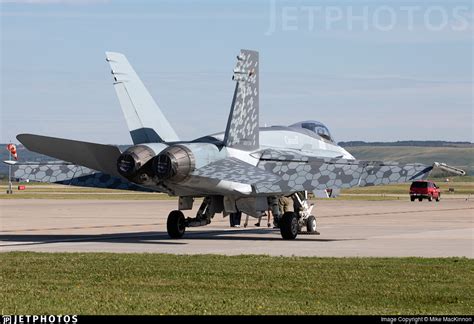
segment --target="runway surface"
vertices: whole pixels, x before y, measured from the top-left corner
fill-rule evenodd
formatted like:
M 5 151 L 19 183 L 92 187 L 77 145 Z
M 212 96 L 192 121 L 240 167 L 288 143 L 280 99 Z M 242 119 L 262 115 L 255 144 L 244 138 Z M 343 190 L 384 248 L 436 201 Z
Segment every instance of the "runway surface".
M 210 226 L 188 229 L 183 239 L 169 239 L 166 230 L 166 219 L 169 211 L 177 208 L 177 201 L 127 201 L 105 200 L 0 200 L 0 251 L 91 252 L 131 252 L 193 254 L 224 254 L 228 255 L 251 254 L 261 254 L 291 256 L 373 256 L 378 257 L 411 256 L 434 257 L 474 257 L 474 208 L 472 200 L 458 199 L 443 200 L 439 202 L 381 201 L 345 201 L 325 200 L 316 202 L 315 213 L 321 235 L 300 235 L 293 241 L 282 240 L 278 229 L 266 228 L 266 219 L 262 219 L 263 227 L 255 228 L 256 219 L 250 218 L 248 228 L 230 228 L 228 219 L 217 214 Z M 185 216 L 193 216 L 198 206 L 194 210 L 185 212 Z

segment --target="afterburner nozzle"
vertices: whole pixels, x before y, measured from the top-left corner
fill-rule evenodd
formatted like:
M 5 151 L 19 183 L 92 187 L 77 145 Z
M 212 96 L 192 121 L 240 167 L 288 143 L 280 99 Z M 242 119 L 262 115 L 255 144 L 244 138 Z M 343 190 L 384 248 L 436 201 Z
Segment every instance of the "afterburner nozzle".
M 190 149 L 182 145 L 175 145 L 167 148 L 161 152 L 153 159 L 152 168 L 154 174 L 158 180 L 166 180 L 174 182 L 178 182 L 182 181 L 188 177 L 195 167 L 195 159 L 193 154 Z

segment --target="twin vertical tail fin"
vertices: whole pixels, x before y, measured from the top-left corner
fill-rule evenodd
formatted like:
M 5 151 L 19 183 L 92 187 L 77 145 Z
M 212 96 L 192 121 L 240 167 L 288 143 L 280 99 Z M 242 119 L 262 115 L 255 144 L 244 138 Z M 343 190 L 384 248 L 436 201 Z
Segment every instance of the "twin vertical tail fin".
M 258 52 L 249 50 L 242 50 L 237 57 L 237 62 L 232 79 L 237 82 L 231 108 L 224 139 L 224 144 L 228 147 L 247 151 L 251 151 L 259 148 L 259 56 Z
M 114 86 L 134 144 L 158 142 L 170 142 L 179 141 L 178 136 L 165 117 L 124 55 L 119 53 L 111 52 L 106 52 L 106 59 L 110 65 L 114 79 Z

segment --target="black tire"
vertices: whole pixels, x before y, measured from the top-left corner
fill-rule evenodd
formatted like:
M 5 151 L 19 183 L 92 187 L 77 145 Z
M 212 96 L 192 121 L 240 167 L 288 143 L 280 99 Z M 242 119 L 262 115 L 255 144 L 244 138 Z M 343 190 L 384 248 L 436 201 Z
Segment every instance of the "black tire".
M 312 215 L 310 216 L 309 216 L 306 223 L 307 231 L 308 233 L 312 233 L 316 232 L 316 218 Z
M 431 194 L 429 197 L 428 195 L 428 201 L 431 202 L 433 198 L 432 198 Z
M 180 238 L 184 235 L 186 227 L 185 226 L 185 219 L 184 215 L 181 211 L 177 210 L 175 210 L 171 212 L 170 213 L 167 220 L 167 229 L 168 235 L 172 238 Z
M 415 201 L 415 197 L 410 197 L 410 199 L 413 203 Z
M 424 198 L 420 197 L 417 199 L 421 202 L 423 199 Z
M 287 240 L 291 240 L 296 238 L 297 235 L 299 230 L 299 226 L 297 217 L 295 213 L 293 212 L 286 212 L 283 216 L 279 223 L 280 229 L 281 234 L 283 239 Z

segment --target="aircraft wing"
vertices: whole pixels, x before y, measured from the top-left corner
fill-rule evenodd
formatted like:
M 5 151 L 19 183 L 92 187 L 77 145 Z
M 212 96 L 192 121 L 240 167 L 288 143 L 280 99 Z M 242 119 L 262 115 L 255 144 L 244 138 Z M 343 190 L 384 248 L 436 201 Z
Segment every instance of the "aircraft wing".
M 50 162 L 35 162 L 13 163 L 13 176 L 22 181 L 27 180 L 35 182 L 43 182 L 85 187 L 117 189 L 140 191 L 152 191 L 136 185 L 121 177 L 116 177 L 81 166 L 59 161 L 52 161 Z
M 117 177 L 122 177 L 118 174 L 116 163 L 121 153 L 118 147 L 115 146 L 84 142 L 44 136 L 28 134 L 21 134 L 16 137 L 28 150 L 32 151 L 75 164 L 79 165 Z
M 288 193 L 305 190 L 319 190 L 371 186 L 394 183 L 403 183 L 427 178 L 436 164 L 431 166 L 420 164 L 403 164 L 395 162 L 371 161 L 365 161 L 311 157 L 286 151 L 268 150 L 263 153 L 257 166 L 262 170 L 273 173 L 281 177 L 280 181 L 270 184 L 255 184 L 256 193 Z

